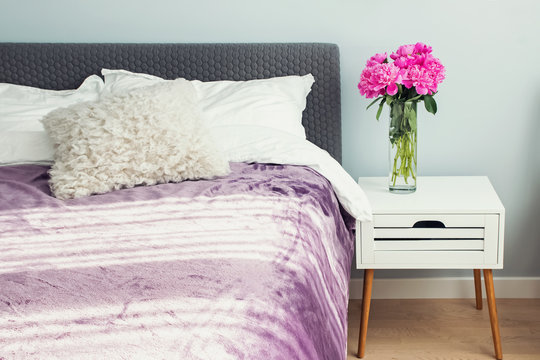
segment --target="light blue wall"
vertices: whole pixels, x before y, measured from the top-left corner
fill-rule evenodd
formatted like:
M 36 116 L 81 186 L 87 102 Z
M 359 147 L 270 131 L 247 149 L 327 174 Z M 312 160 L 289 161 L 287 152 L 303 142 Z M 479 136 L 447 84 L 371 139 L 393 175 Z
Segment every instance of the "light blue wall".
M 365 111 L 368 101 L 357 94 L 356 83 L 367 58 L 376 52 L 392 51 L 402 44 L 420 41 L 430 44 L 447 69 L 447 77 L 437 96 L 439 111 L 435 117 L 425 112 L 419 114 L 419 171 L 421 175 L 489 175 L 507 211 L 505 270 L 496 272 L 497 276 L 540 276 L 540 66 L 540 2 L 533 0 L 496 1 L 478 0 L 435 1 L 285 0 L 260 1 L 158 0 L 151 1 L 115 0 L 0 0 L 0 41 L 48 42 L 336 42 L 341 48 L 344 168 L 354 177 L 385 174 L 387 164 L 386 141 L 387 123 L 376 123 L 374 110 Z M 471 275 L 462 271 L 386 271 L 377 276 L 400 276 Z

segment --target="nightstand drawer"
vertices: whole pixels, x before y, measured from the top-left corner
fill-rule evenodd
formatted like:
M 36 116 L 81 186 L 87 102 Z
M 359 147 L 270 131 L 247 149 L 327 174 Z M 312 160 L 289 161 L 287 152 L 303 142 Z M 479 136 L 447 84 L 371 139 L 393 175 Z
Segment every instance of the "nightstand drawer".
M 373 222 L 369 224 L 363 224 L 360 231 L 364 237 L 356 244 L 361 244 L 361 253 L 362 265 L 377 268 L 415 267 L 420 268 L 445 268 L 468 267 L 475 265 L 477 269 L 484 266 L 495 267 L 498 263 L 499 223 L 499 214 L 375 214 L 373 216 Z
M 485 214 L 375 214 L 373 218 L 375 228 L 413 228 L 416 226 L 421 227 L 427 222 L 431 222 L 434 226 L 438 221 L 446 228 L 485 228 Z
M 374 255 L 375 264 L 388 264 L 400 265 L 407 268 L 420 268 L 424 267 L 431 268 L 444 268 L 451 263 L 452 268 L 458 268 L 462 265 L 469 269 L 471 264 L 484 264 L 484 255 L 482 251 L 402 251 L 376 251 Z
M 381 240 L 379 239 L 375 241 L 374 248 L 375 251 L 422 251 L 426 250 L 443 251 L 455 251 L 462 250 L 466 251 L 473 250 L 484 251 L 484 240 L 462 240 L 458 241 L 454 240 L 416 240 L 418 239 L 410 240 Z
M 484 232 L 484 228 L 379 228 L 375 227 L 374 234 L 375 239 L 407 239 L 411 238 L 418 239 L 483 239 L 485 234 Z

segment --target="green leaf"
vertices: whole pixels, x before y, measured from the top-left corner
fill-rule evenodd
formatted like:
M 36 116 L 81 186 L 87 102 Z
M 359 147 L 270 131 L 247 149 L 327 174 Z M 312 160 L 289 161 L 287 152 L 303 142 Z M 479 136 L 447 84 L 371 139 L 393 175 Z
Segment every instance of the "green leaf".
M 400 126 L 401 126 L 402 131 L 406 132 L 410 131 L 410 127 L 409 120 L 411 116 L 412 106 L 411 108 L 411 103 L 407 103 L 405 102 L 403 106 L 403 114 Z
M 433 114 L 436 114 L 437 110 L 437 106 L 436 102 L 433 97 L 434 96 L 428 95 L 424 95 L 424 101 L 425 107 L 427 111 Z
M 380 103 L 379 108 L 376 115 L 376 118 L 378 121 L 381 114 L 384 104 L 384 98 L 383 98 Z
M 417 127 L 417 118 L 416 111 L 412 108 L 411 108 L 409 113 L 408 120 L 410 127 L 412 131 L 416 131 Z
M 403 102 L 395 102 L 391 108 L 392 110 L 392 117 L 399 119 L 402 117 L 404 108 Z
M 378 97 L 370 103 L 366 108 L 366 110 L 368 109 L 379 100 L 382 98 L 380 97 Z
M 389 95 L 387 95 L 386 98 L 386 104 L 390 106 L 392 103 L 394 99 L 393 96 Z

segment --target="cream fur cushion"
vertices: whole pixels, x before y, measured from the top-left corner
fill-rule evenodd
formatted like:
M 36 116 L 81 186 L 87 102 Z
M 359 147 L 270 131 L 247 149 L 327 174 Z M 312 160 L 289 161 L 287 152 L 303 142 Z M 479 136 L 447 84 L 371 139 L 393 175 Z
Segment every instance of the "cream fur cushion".
M 53 193 L 59 200 L 109 192 L 116 189 L 170 182 L 177 182 L 189 179 L 205 179 L 228 174 L 230 170 L 227 159 L 215 146 L 210 136 L 202 126 L 196 101 L 196 94 L 192 84 L 183 78 L 137 89 L 124 93 L 105 97 L 99 101 L 78 103 L 69 107 L 55 110 L 46 115 L 42 121 L 55 146 L 55 162 L 50 171 L 50 185 Z

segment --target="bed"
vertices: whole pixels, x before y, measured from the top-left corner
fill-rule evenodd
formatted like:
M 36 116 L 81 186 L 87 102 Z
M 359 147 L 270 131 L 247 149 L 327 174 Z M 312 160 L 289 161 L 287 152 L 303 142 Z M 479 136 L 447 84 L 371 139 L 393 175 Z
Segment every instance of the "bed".
M 54 90 L 75 89 L 91 74 L 99 74 L 102 68 L 127 70 L 172 79 L 211 81 L 243 81 L 312 73 L 314 79 L 301 120 L 309 142 L 288 136 L 273 137 L 267 134 L 250 134 L 251 141 L 229 150 L 230 174 L 211 179 L 135 187 L 63 201 L 52 196 L 49 181 L 50 164 L 33 163 L 0 165 L 0 359 L 306 359 L 346 359 L 348 285 L 353 252 L 353 227 L 356 219 L 369 220 L 371 210 L 362 192 L 339 165 L 341 151 L 339 48 L 332 44 L 0 44 L 0 82 Z

